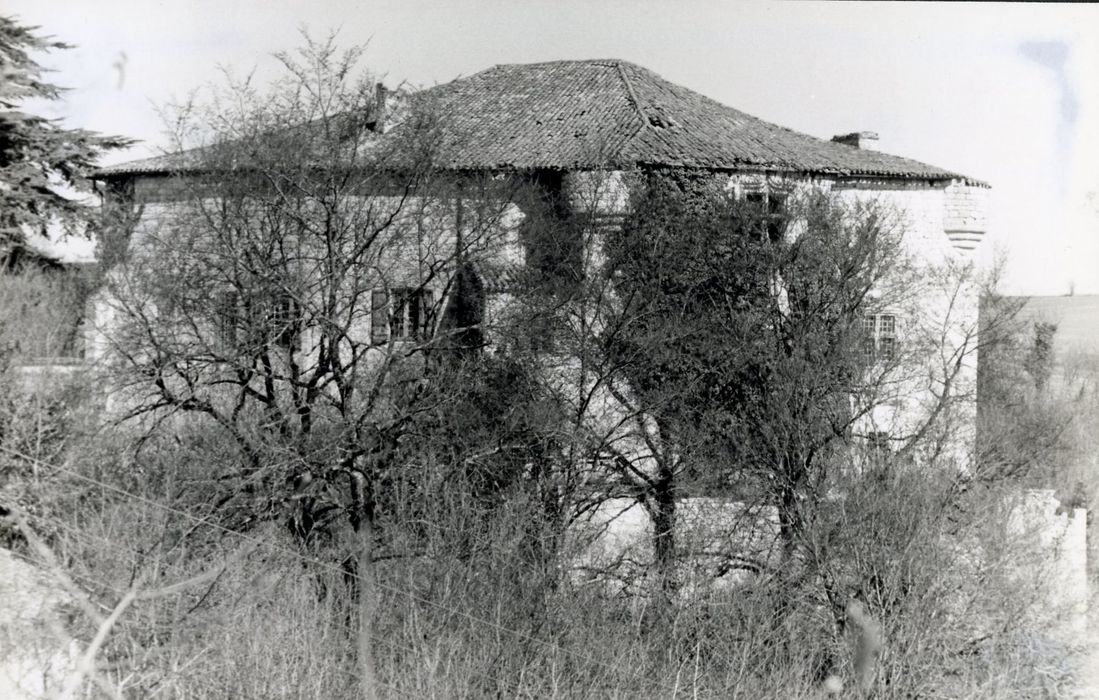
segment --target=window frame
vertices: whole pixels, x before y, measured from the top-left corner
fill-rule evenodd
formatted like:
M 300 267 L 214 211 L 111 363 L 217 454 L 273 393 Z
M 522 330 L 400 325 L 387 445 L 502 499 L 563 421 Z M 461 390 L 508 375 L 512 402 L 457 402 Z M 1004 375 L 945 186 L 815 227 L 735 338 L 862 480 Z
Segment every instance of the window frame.
M 761 238 L 773 243 L 777 243 L 785 238 L 789 225 L 788 209 L 789 193 L 784 191 L 774 191 L 768 188 L 748 190 L 744 192 L 742 198 L 748 205 L 759 208 L 758 213 L 762 221 L 757 233 Z
M 876 313 L 862 317 L 862 329 L 865 334 L 863 345 L 863 352 L 865 359 L 869 362 L 892 361 L 896 360 L 898 352 L 897 315 L 893 313 Z

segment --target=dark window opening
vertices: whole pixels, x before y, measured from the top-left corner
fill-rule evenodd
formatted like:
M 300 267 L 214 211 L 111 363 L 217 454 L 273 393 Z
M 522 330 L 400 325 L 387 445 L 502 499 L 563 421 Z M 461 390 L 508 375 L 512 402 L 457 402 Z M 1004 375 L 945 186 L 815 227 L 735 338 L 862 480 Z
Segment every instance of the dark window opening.
M 301 325 L 300 320 L 301 309 L 297 301 L 288 295 L 282 295 L 277 297 L 272 305 L 265 310 L 263 324 L 266 336 L 284 347 L 292 348 L 297 342 Z
M 761 239 L 766 235 L 766 240 L 775 243 L 781 241 L 786 234 L 788 219 L 787 211 L 788 195 L 782 193 L 750 192 L 745 194 L 744 200 L 749 204 L 749 211 L 750 215 L 757 218 L 754 228 Z
M 376 344 L 384 343 L 391 339 L 396 340 L 417 340 L 430 337 L 434 328 L 434 294 L 432 289 L 402 287 L 389 290 L 374 290 L 372 294 L 372 306 L 371 341 Z
M 534 353 L 540 355 L 552 355 L 561 351 L 563 328 L 561 320 L 552 313 L 534 315 L 528 322 L 528 329 L 529 349 Z
M 888 432 L 875 431 L 868 434 L 866 438 L 867 449 L 870 454 L 880 456 L 885 456 L 892 453 L 891 437 Z

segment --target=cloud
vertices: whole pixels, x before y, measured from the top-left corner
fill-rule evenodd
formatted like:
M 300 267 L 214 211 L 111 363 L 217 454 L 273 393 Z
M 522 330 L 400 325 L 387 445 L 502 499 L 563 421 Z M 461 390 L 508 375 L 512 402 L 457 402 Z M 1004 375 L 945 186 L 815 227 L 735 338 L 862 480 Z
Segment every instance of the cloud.
M 1076 123 L 1079 112 L 1079 101 L 1067 73 L 1066 68 L 1071 51 L 1067 43 L 1060 41 L 1028 41 L 1019 44 L 1019 51 L 1025 57 L 1053 71 L 1061 92 L 1061 117 L 1070 126 Z
M 1051 71 L 1056 82 L 1060 98 L 1059 109 L 1059 117 L 1056 129 L 1057 148 L 1056 155 L 1058 161 L 1068 169 L 1076 134 L 1075 129 L 1080 110 L 1080 100 L 1069 76 L 1067 68 L 1071 54 L 1071 47 L 1065 41 L 1023 41 L 1018 46 L 1018 51 L 1024 57 Z M 1061 178 L 1061 194 L 1065 193 L 1067 182 Z

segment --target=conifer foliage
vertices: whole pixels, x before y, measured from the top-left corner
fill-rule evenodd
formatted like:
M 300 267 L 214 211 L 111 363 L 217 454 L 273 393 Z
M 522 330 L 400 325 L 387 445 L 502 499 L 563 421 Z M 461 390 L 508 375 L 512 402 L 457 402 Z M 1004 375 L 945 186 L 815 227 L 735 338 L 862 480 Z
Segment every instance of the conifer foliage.
M 42 231 L 53 221 L 70 229 L 88 213 L 88 208 L 80 203 L 78 194 L 89 192 L 92 186 L 85 176 L 93 167 L 98 156 L 106 150 L 128 146 L 133 142 L 124 137 L 102 135 L 88 130 L 64 128 L 58 121 L 34 114 L 27 103 L 37 100 L 60 100 L 66 89 L 50 83 L 45 76 L 48 71 L 32 57 L 32 53 L 71 48 L 68 44 L 39 35 L 36 27 L 23 26 L 10 17 L 0 16 L 0 167 L 0 265 L 10 265 L 21 249 L 27 231 Z

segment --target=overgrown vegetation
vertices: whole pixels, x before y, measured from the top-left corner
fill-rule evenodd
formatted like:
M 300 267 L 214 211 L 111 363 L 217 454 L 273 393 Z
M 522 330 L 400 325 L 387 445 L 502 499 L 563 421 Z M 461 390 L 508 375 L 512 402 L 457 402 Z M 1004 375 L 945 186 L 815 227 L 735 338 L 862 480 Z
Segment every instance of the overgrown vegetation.
M 914 268 L 899 244 L 904 232 L 894 211 L 816 191 L 751 204 L 691 172 L 639 173 L 621 229 L 571 214 L 551 176 L 493 179 L 434 167 L 446 119 L 423 103 L 395 114 L 373 82 L 356 74 L 359 52 L 339 56 L 323 41 L 282 59 L 287 77 L 268 94 L 238 83 L 206 105 L 186 104 L 177 123 L 187 166 L 163 184 L 173 193 L 171 214 L 110 232 L 118 257 L 96 301 L 112 315 L 96 380 L 109 383 L 111 404 L 93 431 L 75 430 L 68 397 L 49 405 L 11 390 L 0 438 L 5 514 L 25 540 L 11 543 L 26 558 L 53 552 L 75 598 L 92 602 L 75 614 L 69 632 L 94 652 L 83 677 L 102 694 L 141 697 L 814 697 L 839 682 L 875 697 L 1054 697 L 1070 679 L 1051 616 L 1016 624 L 1039 609 L 1041 555 L 1007 541 L 1009 475 L 975 483 L 947 446 L 973 397 L 965 378 L 977 336 L 951 302 L 927 319 L 914 310 L 936 293 L 949 301 L 964 296 L 965 270 Z M 872 443 L 876 408 L 908 395 L 918 381 L 931 381 L 938 401 L 919 421 L 900 421 L 889 445 Z M 866 331 L 865 319 L 893 309 L 910 314 L 906 342 L 886 351 Z M 639 530 L 624 533 L 602 515 L 623 499 L 648 513 Z M 937 366 L 912 362 L 948 335 L 952 352 Z M 521 245 L 542 255 L 520 275 Z
M 979 389 L 981 394 L 977 456 L 980 477 L 993 480 L 1007 479 L 1035 488 L 1054 489 L 1066 508 L 1084 507 L 1093 510 L 1099 499 L 1092 475 L 1097 465 L 1095 450 L 1096 421 L 1099 417 L 1099 365 L 1094 354 L 1081 349 L 1057 354 L 1053 348 L 1059 337 L 1056 321 L 1038 319 L 1023 309 L 1023 298 L 989 296 L 984 302 L 986 319 L 999 319 L 998 327 L 991 331 L 997 337 L 982 357 Z

